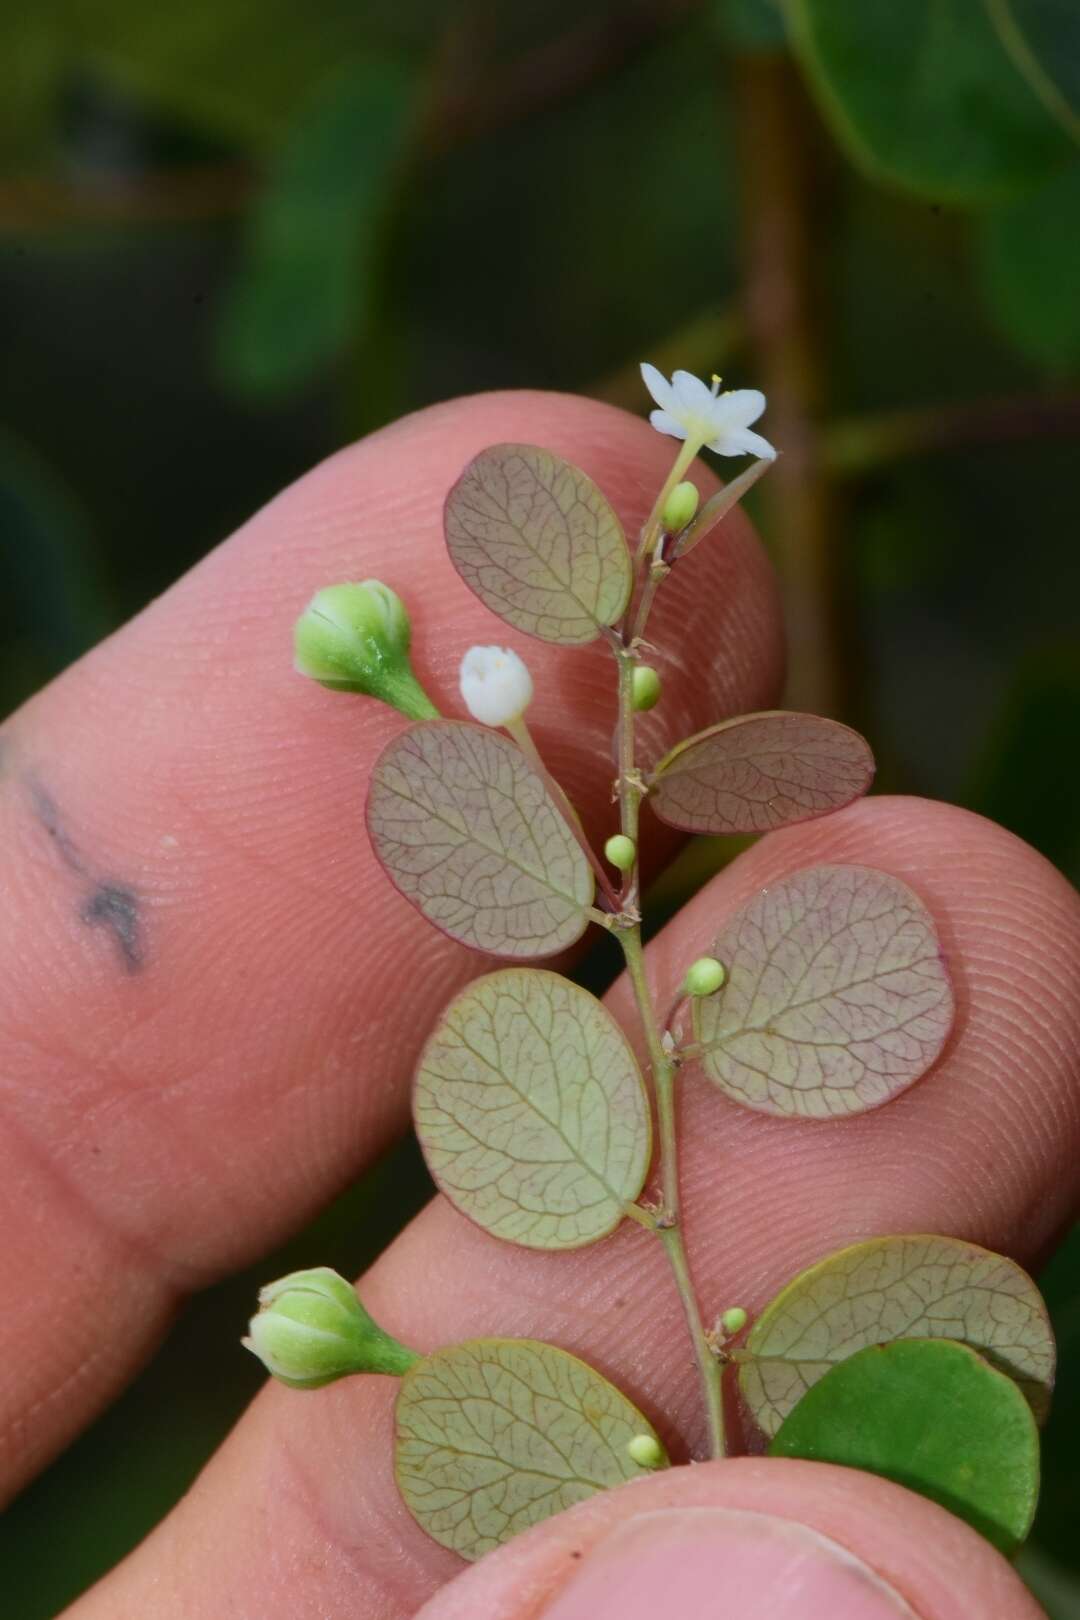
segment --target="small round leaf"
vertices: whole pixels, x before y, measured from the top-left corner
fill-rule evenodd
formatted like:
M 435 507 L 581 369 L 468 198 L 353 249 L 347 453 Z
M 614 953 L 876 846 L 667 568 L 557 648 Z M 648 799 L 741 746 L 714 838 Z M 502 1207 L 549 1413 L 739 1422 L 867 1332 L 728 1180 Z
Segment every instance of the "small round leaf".
M 955 1237 L 917 1235 L 877 1238 L 843 1248 L 797 1276 L 771 1302 L 751 1328 L 739 1369 L 740 1390 L 760 1428 L 771 1437 L 808 1390 L 834 1366 L 867 1347 L 901 1339 L 946 1338 L 966 1343 L 1015 1380 L 1040 1421 L 1048 1411 L 1054 1375 L 1055 1347 L 1046 1307 L 1034 1283 L 1015 1262 Z
M 767 1113 L 818 1118 L 852 1115 L 880 1106 L 922 1076 L 940 1054 L 953 1020 L 953 999 L 933 920 L 917 896 L 900 880 L 884 872 L 858 866 L 819 866 L 799 871 L 765 889 L 722 929 L 711 951 L 727 968 L 728 982 L 722 993 L 694 1006 L 705 1072 L 726 1094 L 746 1106 Z
M 394 740 L 376 762 L 367 803 L 368 828 L 373 848 L 395 885 L 438 929 L 473 948 L 501 955 L 528 957 L 555 953 L 576 941 L 585 929 L 594 887 L 588 860 L 539 776 L 513 743 L 493 731 L 462 722 L 440 721 L 418 725 Z
M 551 1345 L 532 1340 L 482 1339 L 447 1348 L 416 1364 L 403 1379 L 396 1406 L 395 1476 L 404 1502 L 421 1527 L 438 1542 L 472 1561 L 533 1525 L 609 1487 L 649 1474 L 656 1466 L 634 1462 L 629 1446 L 640 1435 L 659 1441 L 648 1421 L 614 1386 L 581 1360 Z
M 655 767 L 650 784 L 649 804 L 661 820 L 682 830 L 711 834 L 761 833 L 829 813 L 851 802 L 869 790 L 875 764 L 868 744 L 857 732 L 837 722 L 809 714 L 769 711 L 741 716 L 718 725 L 680 743 Z
M 414 1094 L 414 1122 L 427 1162 L 438 1185 L 463 1213 L 500 1238 L 536 1248 L 572 1248 L 592 1242 L 613 1231 L 644 1184 L 651 1153 L 651 1123 L 647 1098 L 638 1064 L 619 1026 L 596 998 L 556 973 L 512 967 L 471 983 L 449 1006 L 421 1056 Z
M 541 639 L 566 645 L 586 644 L 620 617 L 628 605 L 633 581 L 630 556 L 619 520 L 600 490 L 582 471 L 547 451 L 525 445 L 502 444 L 486 448 L 469 465 L 447 497 L 444 528 L 450 557 L 461 576 L 486 606 L 511 625 Z
M 863 1350 L 828 1372 L 790 1413 L 769 1448 L 769 1455 L 814 1460 L 858 1468 L 892 1480 L 931 1499 L 971 1524 L 1007 1556 L 1015 1555 L 1030 1529 L 1039 1493 L 1039 1441 L 1032 1412 L 1015 1384 L 967 1346 L 946 1339 L 907 1340 Z

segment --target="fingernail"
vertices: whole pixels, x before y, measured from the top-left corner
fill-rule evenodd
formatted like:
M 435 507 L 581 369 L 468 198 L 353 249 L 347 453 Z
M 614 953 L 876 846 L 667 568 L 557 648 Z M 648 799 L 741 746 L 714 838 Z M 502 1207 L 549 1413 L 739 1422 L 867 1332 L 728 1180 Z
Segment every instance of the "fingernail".
M 747 1511 L 703 1508 L 657 1511 L 628 1520 L 600 1542 L 543 1615 L 543 1620 L 656 1620 L 675 1615 L 680 1620 L 767 1620 L 902 1620 L 919 1619 L 896 1590 L 839 1544 L 795 1521 Z

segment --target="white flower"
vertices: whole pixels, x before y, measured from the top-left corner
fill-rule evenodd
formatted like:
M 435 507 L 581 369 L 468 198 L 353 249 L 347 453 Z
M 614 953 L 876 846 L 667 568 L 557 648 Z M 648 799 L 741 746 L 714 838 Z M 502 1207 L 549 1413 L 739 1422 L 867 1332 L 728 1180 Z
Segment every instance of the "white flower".
M 721 455 L 733 456 L 749 453 L 772 460 L 777 455 L 774 447 L 760 435 L 749 431 L 749 424 L 761 417 L 766 405 L 765 395 L 757 390 L 738 390 L 719 393 L 720 378 L 714 376 L 711 389 L 698 378 L 684 370 L 675 370 L 670 384 L 658 369 L 647 363 L 641 363 L 641 373 L 647 389 L 660 408 L 650 413 L 650 424 L 659 432 L 681 439 L 692 440 Z
M 494 646 L 474 646 L 466 653 L 460 668 L 460 689 L 464 702 L 474 719 L 492 727 L 505 726 L 523 713 L 533 696 L 533 683 L 527 666 L 514 651 Z

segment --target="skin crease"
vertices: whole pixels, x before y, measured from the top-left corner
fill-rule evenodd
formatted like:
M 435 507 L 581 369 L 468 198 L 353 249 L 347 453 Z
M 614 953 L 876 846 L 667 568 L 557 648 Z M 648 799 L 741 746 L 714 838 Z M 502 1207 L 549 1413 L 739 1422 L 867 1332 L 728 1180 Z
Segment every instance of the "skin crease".
M 21 1243 L 2 1256 L 10 1353 L 0 1364 L 0 1401 L 9 1481 L 23 1478 L 112 1392 L 161 1331 L 176 1295 L 263 1250 L 332 1194 L 402 1126 L 411 1064 L 437 1006 L 487 962 L 442 941 L 385 882 L 357 830 L 367 773 L 396 718 L 298 682 L 283 657 L 293 616 L 316 587 L 338 577 L 383 574 L 413 611 L 419 678 L 452 712 L 455 665 L 470 642 L 491 642 L 493 622 L 448 567 L 438 538 L 441 495 L 471 453 L 495 439 L 535 440 L 572 457 L 617 496 L 632 529 L 669 464 L 672 447 L 620 413 L 581 401 L 525 394 L 487 397 L 424 413 L 334 459 L 279 499 L 148 613 L 41 696 L 9 726 L 0 808 L 5 915 L 14 923 L 4 950 L 1 1193 Z M 694 1272 L 708 1308 L 759 1307 L 795 1270 L 840 1244 L 885 1231 L 947 1230 L 1035 1261 L 1068 1217 L 1076 1186 L 1080 923 L 1073 891 L 1038 855 L 980 818 L 923 801 L 879 799 L 762 840 L 696 899 L 649 949 L 649 970 L 662 1003 L 724 918 L 763 884 L 816 860 L 876 864 L 909 881 L 934 912 L 954 978 L 960 1012 L 949 1046 L 934 1072 L 879 1114 L 820 1125 L 747 1114 L 688 1072 L 682 1083 L 686 1220 Z M 462 1567 L 403 1514 L 390 1477 L 391 1381 L 358 1378 L 308 1396 L 268 1388 L 165 1526 L 75 1611 L 79 1616 L 364 1615 L 366 1620 L 403 1620 Z M 500 1246 L 438 1200 L 402 1236 L 364 1281 L 364 1301 L 388 1330 L 420 1349 L 484 1333 L 545 1336 L 585 1355 L 644 1406 L 678 1456 L 701 1447 L 699 1399 L 676 1303 L 656 1245 L 637 1229 L 567 1257 Z M 773 582 L 744 522 L 733 517 L 665 586 L 656 628 L 679 625 L 678 656 L 661 656 L 666 698 L 642 726 L 645 755 L 726 713 L 775 703 L 781 663 Z M 554 650 L 499 630 L 529 660 L 538 694 L 529 719 L 553 767 L 601 830 L 610 828 L 610 695 L 605 650 Z M 79 920 L 86 892 L 33 815 L 24 781 L 36 771 L 95 876 L 125 885 L 138 900 L 145 966 L 126 974 L 106 933 Z M 42 1274 L 62 1277 L 64 1309 L 80 1313 L 81 1343 L 57 1345 L 56 1298 L 36 1285 Z M 783 1499 L 811 1524 L 817 1476 Z M 792 1475 L 768 1475 L 759 1506 L 780 1499 Z M 767 1465 L 741 1463 L 669 1476 L 684 1479 Z M 946 1533 L 921 1525 L 928 1554 Z M 857 1553 L 873 1564 L 873 1526 Z M 609 1004 L 627 1016 L 624 986 Z

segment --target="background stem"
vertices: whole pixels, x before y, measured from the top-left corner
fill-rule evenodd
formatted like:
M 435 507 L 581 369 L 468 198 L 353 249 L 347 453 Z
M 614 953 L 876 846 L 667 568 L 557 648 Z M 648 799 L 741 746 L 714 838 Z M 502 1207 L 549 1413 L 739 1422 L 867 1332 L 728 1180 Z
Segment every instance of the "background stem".
M 827 365 L 812 272 L 823 226 L 813 165 L 816 135 L 795 70 L 785 54 L 740 56 L 734 82 L 736 125 L 741 137 L 742 237 L 744 244 L 744 304 L 758 384 L 768 396 L 768 437 L 783 449 L 764 491 L 769 533 L 777 557 L 789 647 L 788 703 L 793 707 L 827 715 L 843 713 L 844 685 L 839 649 L 834 535 L 837 531 L 832 487 L 817 443 Z

